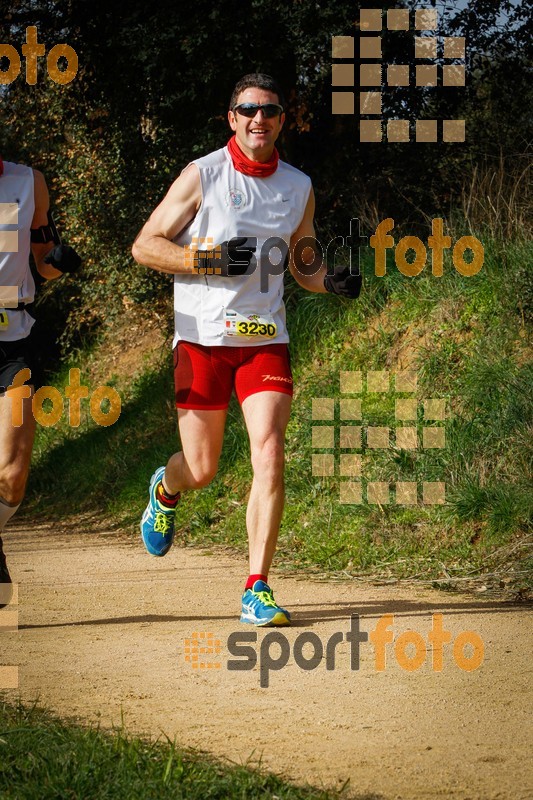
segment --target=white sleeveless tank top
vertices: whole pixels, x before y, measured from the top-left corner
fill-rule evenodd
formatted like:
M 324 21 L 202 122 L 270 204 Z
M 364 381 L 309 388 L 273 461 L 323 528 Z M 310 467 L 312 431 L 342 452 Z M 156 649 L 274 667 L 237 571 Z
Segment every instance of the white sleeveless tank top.
M 276 172 L 265 178 L 254 178 L 235 170 L 228 148 L 224 147 L 193 162 L 199 170 L 202 195 L 201 205 L 195 217 L 174 241 L 182 246 L 191 244 L 193 237 L 211 238 L 213 244 L 198 243 L 199 249 L 207 249 L 236 237 L 256 237 L 256 268 L 250 275 L 231 277 L 177 274 L 174 278 L 174 301 L 175 333 L 173 347 L 180 339 L 205 345 L 251 346 L 268 343 L 286 343 L 289 339 L 285 322 L 285 309 L 283 301 L 284 275 L 268 275 L 268 290 L 264 292 L 266 273 L 275 271 L 275 267 L 268 267 L 268 253 L 261 251 L 263 244 L 272 237 L 283 239 L 288 248 L 292 234 L 296 231 L 303 217 L 311 187 L 311 179 L 302 172 L 280 160 Z M 269 258 L 275 265 L 280 259 L 280 250 L 274 249 Z M 242 330 L 254 330 L 254 335 L 243 335 Z
M 8 246 L 18 248 L 16 252 L 3 252 L 0 248 L 0 286 L 16 286 L 18 290 L 18 302 L 30 303 L 34 300 L 35 286 L 29 265 L 30 247 L 30 230 L 35 208 L 33 171 L 29 167 L 9 162 L 4 162 L 4 171 L 0 178 L 0 231 L 9 231 L 16 232 L 16 242 Z M 0 341 L 13 341 L 25 338 L 29 335 L 34 320 L 26 310 L 6 309 L 0 307 Z

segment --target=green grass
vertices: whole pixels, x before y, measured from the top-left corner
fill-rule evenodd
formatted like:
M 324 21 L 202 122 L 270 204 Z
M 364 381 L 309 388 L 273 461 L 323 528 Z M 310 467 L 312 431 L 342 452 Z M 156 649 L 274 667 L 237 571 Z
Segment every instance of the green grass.
M 0 797 L 4 800 L 107 800 L 180 800 L 249 800 L 253 798 L 278 798 L 282 800 L 331 800 L 342 792 L 328 792 L 310 787 L 298 787 L 260 769 L 243 766 L 233 766 L 197 752 L 180 749 L 171 741 L 152 741 L 127 735 L 121 729 L 111 732 L 59 720 L 43 710 L 35 707 L 9 705 L 0 699 Z M 365 800 L 373 800 L 368 794 Z
M 532 306 L 523 274 L 533 259 L 533 245 L 523 242 L 508 246 L 487 242 L 485 267 L 474 278 L 461 277 L 448 262 L 443 278 L 434 278 L 428 268 L 418 278 L 405 278 L 392 265 L 383 279 L 375 276 L 369 259 L 364 262 L 365 290 L 358 302 L 306 293 L 290 282 L 286 296 L 296 390 L 294 408 L 287 434 L 286 506 L 275 564 L 288 569 L 440 579 L 443 574 L 458 577 L 508 568 L 505 561 L 494 563 L 493 552 L 524 552 L 515 546 L 530 531 L 532 506 L 531 485 L 533 410 L 533 374 L 528 347 Z M 88 418 L 78 430 L 70 429 L 65 421 L 55 428 L 39 429 L 25 514 L 67 519 L 73 510 L 103 514 L 134 536 L 146 501 L 148 477 L 178 447 L 170 353 L 157 364 L 121 387 L 123 406 L 120 418 L 111 428 L 99 428 Z M 396 481 L 445 481 L 447 506 L 344 505 L 339 502 L 340 476 L 316 477 L 311 470 L 313 423 L 311 413 L 312 397 L 339 397 L 339 371 L 394 370 L 397 354 L 410 347 L 409 365 L 418 370 L 419 398 L 447 398 L 446 448 L 412 451 L 393 448 L 363 452 L 364 479 L 392 483 Z M 244 549 L 246 545 L 245 512 L 251 477 L 248 440 L 238 405 L 232 400 L 219 473 L 209 488 L 185 495 L 179 510 L 185 544 L 202 545 L 214 543 Z M 394 424 L 394 394 L 372 394 L 364 390 L 362 427 Z M 521 554 L 515 569 L 517 586 L 532 580 Z M 424 421 L 421 405 L 416 421 L 403 424 L 416 426 L 420 440 Z M 337 430 L 335 452 L 338 464 L 339 442 Z M 335 424 L 341 425 L 337 401 Z

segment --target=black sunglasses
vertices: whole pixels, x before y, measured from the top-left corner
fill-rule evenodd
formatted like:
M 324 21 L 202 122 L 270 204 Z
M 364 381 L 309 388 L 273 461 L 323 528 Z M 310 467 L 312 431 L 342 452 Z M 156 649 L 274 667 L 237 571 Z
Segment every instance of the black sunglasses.
M 258 110 L 261 110 L 265 118 L 272 118 L 282 114 L 284 109 L 281 105 L 273 103 L 262 104 L 250 103 L 241 103 L 233 107 L 233 113 L 237 112 L 248 118 L 254 118 Z

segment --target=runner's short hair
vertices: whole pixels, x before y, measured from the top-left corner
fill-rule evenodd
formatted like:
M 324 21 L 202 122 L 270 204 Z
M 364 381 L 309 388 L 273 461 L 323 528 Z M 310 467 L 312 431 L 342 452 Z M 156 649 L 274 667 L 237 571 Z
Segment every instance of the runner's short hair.
M 278 96 L 279 104 L 285 107 L 285 100 L 280 87 L 276 80 L 270 76 L 262 73 L 250 73 L 241 78 L 236 84 L 231 96 L 230 105 L 230 111 L 234 108 L 240 93 L 249 88 L 257 88 L 274 93 Z

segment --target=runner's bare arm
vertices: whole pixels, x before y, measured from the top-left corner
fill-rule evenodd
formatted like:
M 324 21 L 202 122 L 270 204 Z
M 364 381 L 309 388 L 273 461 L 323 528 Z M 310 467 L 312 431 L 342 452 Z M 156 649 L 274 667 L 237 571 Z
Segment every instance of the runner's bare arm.
M 308 264 L 312 263 L 314 256 L 314 252 L 310 246 L 302 250 L 298 248 L 295 255 L 295 248 L 298 242 L 305 237 L 315 238 L 314 219 L 315 199 L 312 187 L 302 220 L 297 230 L 291 238 L 290 247 L 290 256 L 289 269 L 298 284 L 308 291 L 319 293 L 327 293 L 324 284 L 324 278 L 326 274 L 326 266 L 323 261 L 319 262 L 318 269 L 311 275 L 305 274 Z
M 33 169 L 34 181 L 34 195 L 35 207 L 34 214 L 31 225 L 32 230 L 48 225 L 49 197 L 48 188 L 43 174 L 40 171 Z M 49 280 L 61 276 L 62 272 L 56 269 L 51 265 L 44 261 L 45 256 L 56 246 L 53 240 L 45 243 L 32 243 L 31 248 L 37 270 L 42 277 Z
M 191 163 L 173 183 L 164 199 L 156 208 L 138 235 L 132 247 L 132 255 L 137 262 L 162 272 L 173 274 L 194 273 L 193 265 L 184 266 L 184 248 L 176 244 L 172 241 L 189 223 L 197 213 L 202 199 L 200 177 L 197 167 Z

